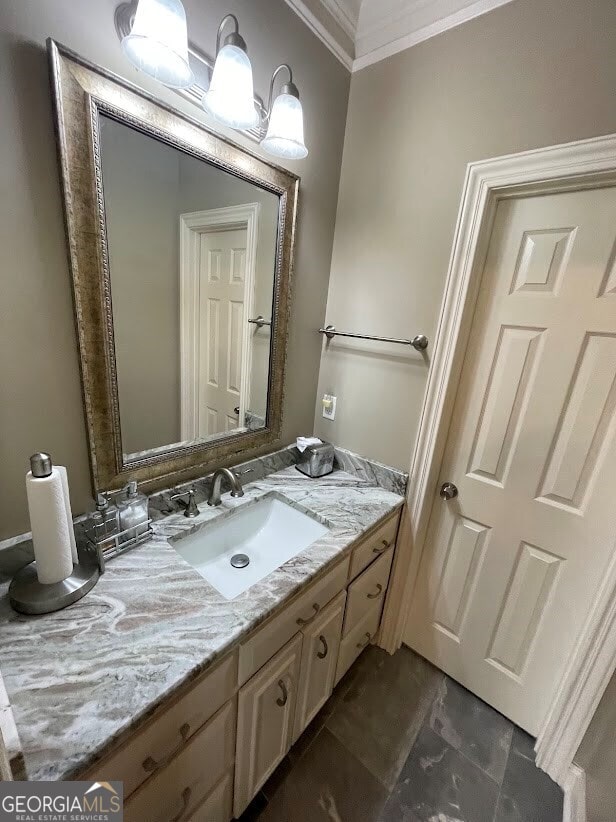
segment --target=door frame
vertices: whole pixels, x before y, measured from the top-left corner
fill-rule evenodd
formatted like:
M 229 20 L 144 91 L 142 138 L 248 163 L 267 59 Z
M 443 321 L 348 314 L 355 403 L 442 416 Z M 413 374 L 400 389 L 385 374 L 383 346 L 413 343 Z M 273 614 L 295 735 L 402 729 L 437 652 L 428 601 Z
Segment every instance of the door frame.
M 450 422 L 497 205 L 500 200 L 536 194 L 578 190 L 616 184 L 616 134 L 470 163 L 467 167 L 458 217 L 417 438 L 411 462 L 406 502 L 400 529 L 398 554 L 380 644 L 391 653 L 400 647 L 425 540 Z M 536 742 L 537 764 L 562 786 L 577 749 L 616 665 L 616 552 L 570 660 Z
M 199 238 L 202 233 L 239 229 L 247 231 L 246 272 L 246 295 L 245 306 L 246 318 L 250 317 L 253 308 L 260 203 L 256 202 L 181 214 L 179 218 L 180 272 L 180 404 L 181 438 L 183 442 L 198 439 L 199 397 L 199 352 L 200 348 L 199 301 Z M 250 326 L 245 321 L 242 347 L 244 360 L 240 390 L 240 405 L 239 420 L 244 419 L 250 380 L 252 353 Z

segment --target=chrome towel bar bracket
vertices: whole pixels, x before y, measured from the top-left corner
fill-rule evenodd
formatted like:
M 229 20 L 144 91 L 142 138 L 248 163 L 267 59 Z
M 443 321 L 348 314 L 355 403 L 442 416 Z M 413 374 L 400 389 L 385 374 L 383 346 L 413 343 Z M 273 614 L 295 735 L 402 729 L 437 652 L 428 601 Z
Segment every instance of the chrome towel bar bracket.
M 377 341 L 411 346 L 420 351 L 424 351 L 428 346 L 428 338 L 422 334 L 417 335 L 411 339 L 388 337 L 347 332 L 339 331 L 332 325 L 328 325 L 324 328 L 319 329 L 319 333 L 324 334 L 330 340 L 337 336 Z

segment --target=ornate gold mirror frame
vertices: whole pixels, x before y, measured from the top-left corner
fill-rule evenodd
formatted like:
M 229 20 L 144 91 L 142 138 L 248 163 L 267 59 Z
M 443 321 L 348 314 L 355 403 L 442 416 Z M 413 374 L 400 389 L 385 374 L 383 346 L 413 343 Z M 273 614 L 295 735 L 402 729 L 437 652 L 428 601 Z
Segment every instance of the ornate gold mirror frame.
M 94 491 L 120 488 L 130 480 L 136 480 L 148 491 L 200 475 L 236 457 L 267 446 L 281 437 L 286 351 L 299 178 L 208 130 L 203 124 L 172 109 L 123 79 L 92 64 L 50 39 L 48 43 L 68 245 L 80 357 L 81 373 L 93 487 Z M 280 200 L 274 286 L 267 410 L 264 428 L 217 437 L 214 442 L 194 442 L 157 450 L 126 459 L 122 448 L 111 300 L 111 291 L 102 182 L 99 123 L 101 113 L 279 196 Z

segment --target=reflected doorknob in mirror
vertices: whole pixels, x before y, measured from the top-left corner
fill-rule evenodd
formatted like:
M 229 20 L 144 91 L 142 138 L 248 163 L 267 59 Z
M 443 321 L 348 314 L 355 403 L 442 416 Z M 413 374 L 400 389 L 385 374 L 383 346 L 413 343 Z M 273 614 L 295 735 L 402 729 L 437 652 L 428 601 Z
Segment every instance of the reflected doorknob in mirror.
M 455 484 L 450 482 L 446 482 L 441 485 L 439 495 L 443 500 L 448 501 L 457 497 L 459 492 Z

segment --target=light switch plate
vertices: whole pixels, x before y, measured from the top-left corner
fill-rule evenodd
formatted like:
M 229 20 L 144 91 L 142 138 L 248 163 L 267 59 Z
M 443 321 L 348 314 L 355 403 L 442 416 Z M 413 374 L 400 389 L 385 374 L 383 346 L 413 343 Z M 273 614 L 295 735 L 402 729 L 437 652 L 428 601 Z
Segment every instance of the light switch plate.
M 337 397 L 333 395 L 328 394 L 324 394 L 322 401 L 322 416 L 327 419 L 331 420 L 335 420 Z

